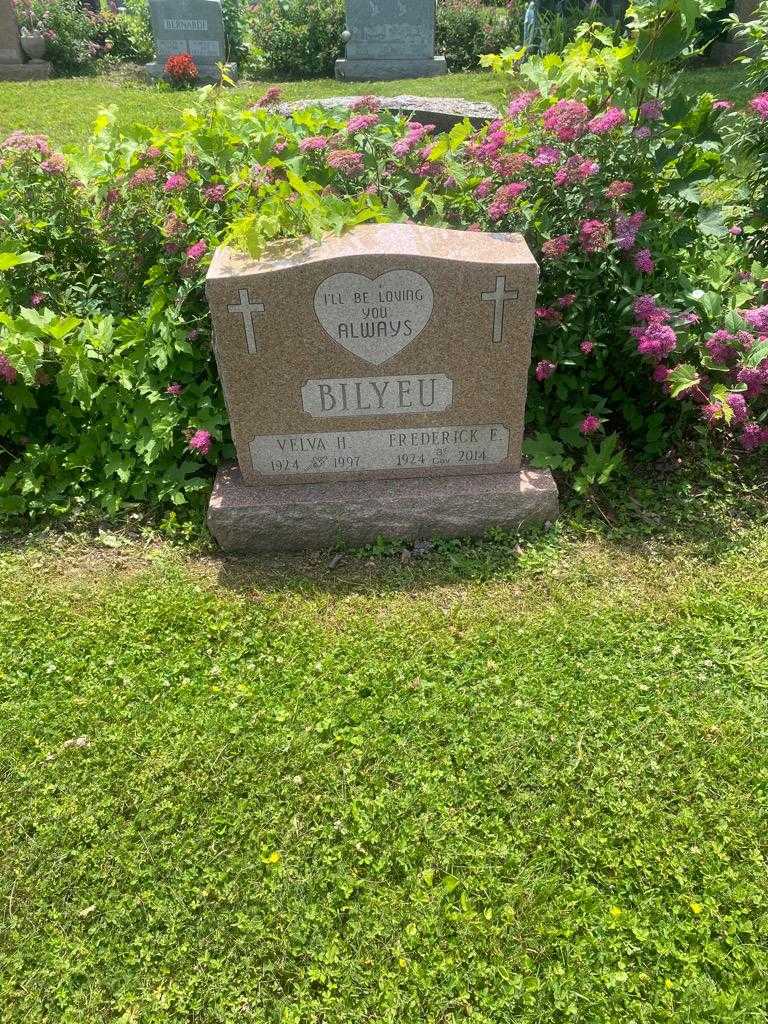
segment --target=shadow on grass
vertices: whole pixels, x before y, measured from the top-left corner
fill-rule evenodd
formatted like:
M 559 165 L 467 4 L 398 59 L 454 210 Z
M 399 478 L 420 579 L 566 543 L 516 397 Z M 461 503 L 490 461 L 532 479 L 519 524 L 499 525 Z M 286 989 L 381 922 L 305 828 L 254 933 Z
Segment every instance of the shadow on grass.
M 657 565 L 663 573 L 664 562 L 684 555 L 699 564 L 714 564 L 749 541 L 750 529 L 768 523 L 768 458 L 746 460 L 743 466 L 722 462 L 696 463 L 692 460 L 648 467 L 634 467 L 622 480 L 587 497 L 575 495 L 559 480 L 562 503 L 561 519 L 547 531 L 541 524 L 514 533 L 497 529 L 482 538 L 438 539 L 415 547 L 401 540 L 383 540 L 364 549 L 253 556 L 220 553 L 208 534 L 202 509 L 183 523 L 172 517 L 153 521 L 136 509 L 118 523 L 97 518 L 64 521 L 0 534 L 0 554 L 75 555 L 75 560 L 95 570 L 135 563 L 140 572 L 147 564 L 149 552 L 173 551 L 190 565 L 206 565 L 222 588 L 241 595 L 289 594 L 345 596 L 409 592 L 416 594 L 435 588 L 539 576 L 543 586 L 556 564 L 574 565 L 582 550 L 591 546 L 593 562 L 623 561 L 629 573 L 644 563 Z
M 513 578 L 522 574 L 546 575 L 547 569 L 580 542 L 594 541 L 623 561 L 632 558 L 662 563 L 683 553 L 700 563 L 714 564 L 747 541 L 749 528 L 768 523 L 768 459 L 754 460 L 738 470 L 731 466 L 710 467 L 706 478 L 680 465 L 670 465 L 632 474 L 625 482 L 586 498 L 567 493 L 562 481 L 557 482 L 564 499 L 560 522 L 548 530 L 539 525 L 514 533 L 495 529 L 483 538 L 439 539 L 414 548 L 404 541 L 381 541 L 362 550 L 267 556 L 214 555 L 220 586 L 242 594 L 277 590 L 338 595 L 387 593 L 395 590 L 417 592 L 434 587 Z

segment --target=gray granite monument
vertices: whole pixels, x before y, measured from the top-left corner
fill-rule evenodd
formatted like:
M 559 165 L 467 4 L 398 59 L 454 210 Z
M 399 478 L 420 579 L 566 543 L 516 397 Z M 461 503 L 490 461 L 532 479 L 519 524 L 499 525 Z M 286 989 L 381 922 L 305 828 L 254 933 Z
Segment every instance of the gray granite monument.
M 526 521 L 554 519 L 559 501 L 552 474 L 522 466 L 521 452 L 538 268 L 523 238 L 401 224 L 362 225 L 338 237 L 276 241 L 257 261 L 226 247 L 217 250 L 208 274 L 206 289 L 215 333 L 215 352 L 239 464 L 220 468 L 209 509 L 208 526 L 224 550 L 273 550 L 329 547 L 340 541 L 359 546 L 382 536 L 411 538 L 482 533 L 492 526 L 515 527 Z
M 397 116 L 402 116 L 424 124 L 435 124 L 437 132 L 448 132 L 456 125 L 467 119 L 476 129 L 502 116 L 499 109 L 490 103 L 454 97 L 432 97 L 401 94 L 393 97 L 379 97 L 380 106 Z M 348 116 L 349 108 L 363 97 L 350 95 L 289 101 L 278 104 L 277 112 L 289 117 L 294 111 L 315 107 L 327 110 L 346 110 Z
M 26 60 L 20 44 L 20 32 L 12 0 L 0 0 L 0 81 L 18 81 L 46 79 L 50 77 L 51 69 L 50 63 L 41 59 Z
M 732 28 L 711 47 L 710 56 L 715 63 L 725 65 L 733 63 L 737 58 L 750 52 L 751 45 L 748 39 L 742 36 Z M 734 0 L 734 13 L 741 23 L 748 22 L 755 17 L 760 0 Z
M 336 79 L 354 81 L 381 80 L 434 76 L 448 73 L 445 57 L 435 55 L 435 0 L 346 0 L 346 14 L 347 26 L 344 35 L 346 46 L 346 57 L 335 62 Z
M 164 66 L 170 56 L 186 53 L 192 57 L 198 69 L 200 82 L 219 82 L 218 64 L 226 64 L 227 75 L 235 79 L 237 72 L 236 64 L 227 64 L 227 43 L 220 0 L 150 0 L 151 22 L 156 54 L 155 61 L 145 66 L 145 72 L 153 79 L 164 77 Z

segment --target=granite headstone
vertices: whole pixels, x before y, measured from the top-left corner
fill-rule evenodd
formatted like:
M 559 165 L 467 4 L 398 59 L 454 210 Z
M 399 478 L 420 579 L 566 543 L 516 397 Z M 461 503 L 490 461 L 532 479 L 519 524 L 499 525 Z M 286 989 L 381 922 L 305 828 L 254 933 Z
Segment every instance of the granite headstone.
M 521 446 L 538 268 L 523 238 L 394 224 L 361 226 L 337 238 L 276 243 L 258 262 L 225 247 L 215 253 L 206 286 L 215 334 L 215 350 L 240 468 L 220 472 L 209 513 L 210 527 L 224 548 L 323 547 L 338 538 L 359 544 L 383 534 L 477 533 L 493 524 L 511 525 L 523 518 L 553 518 L 558 498 L 550 475 L 521 470 Z
M 446 58 L 435 55 L 435 0 L 346 0 L 346 57 L 336 62 L 335 71 L 337 79 L 355 81 L 384 80 L 441 75 L 447 73 Z
M 219 81 L 218 64 L 225 64 L 227 60 L 227 43 L 220 0 L 150 0 L 150 15 L 156 54 L 156 60 L 144 68 L 153 79 L 163 76 L 165 63 L 170 56 L 185 53 L 189 54 L 197 65 L 200 82 Z M 237 68 L 233 65 L 227 65 L 227 71 L 230 77 L 235 77 Z
M 51 63 L 43 60 L 26 61 L 20 45 L 20 32 L 12 0 L 0 0 L 0 81 L 15 81 L 45 79 L 51 76 Z

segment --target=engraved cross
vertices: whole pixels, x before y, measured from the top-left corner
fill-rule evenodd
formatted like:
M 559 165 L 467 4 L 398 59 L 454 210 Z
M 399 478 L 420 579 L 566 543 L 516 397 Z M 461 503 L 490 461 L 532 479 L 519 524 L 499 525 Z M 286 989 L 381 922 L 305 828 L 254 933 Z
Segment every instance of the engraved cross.
M 248 353 L 256 353 L 257 347 L 253 321 L 254 314 L 260 315 L 265 312 L 264 304 L 257 302 L 251 302 L 248 289 L 239 289 L 239 304 L 232 304 L 227 307 L 229 313 L 243 315 L 247 348 Z
M 506 276 L 497 276 L 495 292 L 485 292 L 481 294 L 482 301 L 495 301 L 493 328 L 493 343 L 498 344 L 502 342 L 504 326 L 504 310 L 506 302 L 519 298 L 519 289 L 506 291 Z

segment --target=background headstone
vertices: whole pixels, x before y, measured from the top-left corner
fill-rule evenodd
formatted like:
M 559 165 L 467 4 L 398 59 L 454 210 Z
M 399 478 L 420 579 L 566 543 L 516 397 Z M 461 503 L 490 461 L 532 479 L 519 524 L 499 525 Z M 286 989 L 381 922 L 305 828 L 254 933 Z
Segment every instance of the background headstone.
M 45 79 L 51 76 L 51 64 L 45 61 L 26 62 L 20 44 L 20 34 L 13 3 L 9 0 L 0 0 L 0 81 L 12 81 L 32 79 Z
M 219 81 L 218 65 L 227 61 L 227 44 L 220 0 L 150 0 L 151 22 L 156 54 L 156 60 L 145 67 L 145 71 L 153 78 L 163 77 L 165 63 L 170 56 L 182 53 L 189 53 L 198 68 L 200 81 Z M 232 78 L 236 73 L 235 65 L 228 65 L 228 72 Z
M 358 81 L 394 79 L 439 75 L 447 73 L 445 57 L 435 56 L 435 0 L 346 0 L 346 58 L 336 61 L 335 71 L 337 79 Z
M 748 39 L 741 38 L 730 29 L 724 37 L 713 44 L 710 54 L 711 59 L 718 64 L 731 64 L 737 57 L 749 53 L 752 45 Z M 759 4 L 759 0 L 735 0 L 733 7 L 734 12 L 742 22 L 748 22 L 754 18 Z
M 521 236 L 487 234 L 394 224 L 362 226 L 319 242 L 304 239 L 275 243 L 258 262 L 224 247 L 215 253 L 206 287 L 215 333 L 215 351 L 240 468 L 222 472 L 210 510 L 211 528 L 224 547 L 241 547 L 243 538 L 254 534 L 253 548 L 324 546 L 331 527 L 348 541 L 361 543 L 387 533 L 470 533 L 494 524 L 508 525 L 529 517 L 553 518 L 558 498 L 550 475 L 521 472 L 521 444 L 539 268 Z M 407 484 L 401 504 L 398 487 Z

